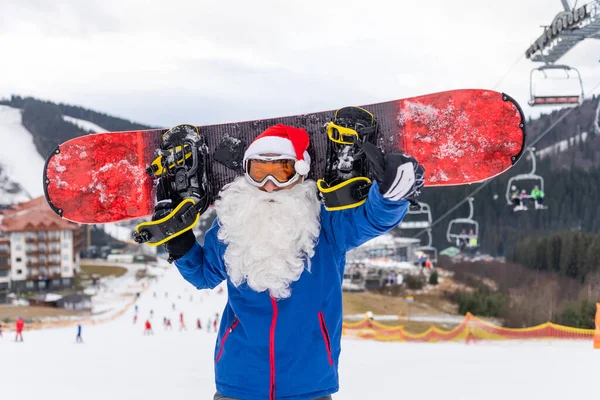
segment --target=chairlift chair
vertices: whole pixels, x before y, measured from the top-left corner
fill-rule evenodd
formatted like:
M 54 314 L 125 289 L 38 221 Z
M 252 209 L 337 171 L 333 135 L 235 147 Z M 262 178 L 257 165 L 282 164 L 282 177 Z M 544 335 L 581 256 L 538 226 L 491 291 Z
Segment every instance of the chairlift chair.
M 430 261 L 435 265 L 437 265 L 438 261 L 438 252 L 436 248 L 432 246 L 432 236 L 431 229 L 427 229 L 428 238 L 428 242 L 427 245 L 417 247 L 415 252 L 422 252 L 429 257 Z
M 513 204 L 511 197 L 511 188 L 514 186 L 518 187 L 517 182 L 530 182 L 529 186 L 531 186 L 531 182 L 537 182 L 536 184 L 540 189 L 544 193 L 544 178 L 541 176 L 536 174 L 536 165 L 535 148 L 528 148 L 527 150 L 529 151 L 532 164 L 532 168 L 529 173 L 521 174 L 516 175 L 510 178 L 507 185 L 506 194 L 505 193 L 507 204 L 512 206 Z M 532 197 L 528 194 L 525 198 L 529 199 Z
M 568 106 L 575 106 L 581 104 L 584 98 L 584 90 L 581 75 L 577 69 L 566 65 L 551 64 L 547 64 L 540 67 L 532 69 L 530 73 L 530 99 L 528 103 L 531 106 L 555 106 L 559 105 Z M 566 74 L 566 78 L 562 78 L 565 80 L 574 80 L 569 73 L 573 71 L 575 74 L 575 79 L 578 84 L 578 88 L 577 93 L 570 93 L 566 95 L 560 95 L 544 96 L 536 94 L 534 87 L 534 76 L 536 72 L 540 72 L 544 75 L 544 80 L 548 80 L 548 76 L 545 72 L 549 70 L 563 70 Z
M 432 223 L 432 215 L 430 206 L 426 203 L 418 202 L 419 208 L 413 209 L 409 208 L 405 217 L 399 225 L 399 229 L 426 229 L 430 227 Z M 415 220 L 411 221 L 414 217 L 413 218 L 409 217 L 411 215 L 425 215 L 426 219 Z
M 479 226 L 478 222 L 473 219 L 474 213 L 474 205 L 473 207 L 474 198 L 469 198 L 470 212 L 468 218 L 457 218 L 450 221 L 448 225 L 447 232 L 447 239 L 449 243 L 455 244 L 461 239 L 469 239 L 472 237 L 468 234 L 462 235 L 452 228 L 459 225 L 468 225 L 474 233 L 476 239 L 479 240 Z M 477 246 L 470 246 L 466 246 L 472 248 Z

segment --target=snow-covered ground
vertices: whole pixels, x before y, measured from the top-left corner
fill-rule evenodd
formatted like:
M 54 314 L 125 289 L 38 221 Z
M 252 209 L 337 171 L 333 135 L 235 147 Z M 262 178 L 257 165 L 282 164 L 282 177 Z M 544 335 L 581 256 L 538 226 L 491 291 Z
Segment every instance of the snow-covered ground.
M 211 399 L 214 393 L 213 352 L 216 333 L 195 329 L 196 318 L 201 318 L 203 329 L 216 312 L 221 312 L 226 300 L 225 294 L 217 291 L 196 291 L 171 267 L 143 293 L 138 301 L 140 319 L 133 325 L 134 308 L 130 308 L 123 316 L 103 324 L 83 325 L 84 344 L 75 343 L 76 327 L 24 332 L 25 343 L 14 343 L 12 332 L 5 332 L 0 341 L 0 393 L 3 398 L 62 400 L 151 399 Z M 594 398 L 597 371 L 600 366 L 600 351 L 593 351 L 591 342 L 501 342 L 467 345 L 460 343 L 434 343 L 428 344 L 384 343 L 348 339 L 343 342 L 340 371 L 341 390 L 334 399 L 478 399 L 494 400 Z M 145 319 L 150 317 L 151 310 L 154 336 L 144 336 L 142 332 Z M 188 331 L 178 332 L 179 312 L 183 311 Z M 163 317 L 171 318 L 174 331 L 165 331 L 162 325 Z M 130 284 L 130 276 L 125 276 L 117 293 Z M 109 287 L 117 288 L 116 282 Z
M 38 152 L 34 144 L 32 135 L 22 126 L 21 117 L 21 111 L 18 109 L 0 105 L 0 142 L 4 144 L 0 148 L 0 163 L 3 169 L 7 172 L 7 176 L 13 181 L 18 183 L 33 197 L 43 196 L 42 173 L 45 160 Z

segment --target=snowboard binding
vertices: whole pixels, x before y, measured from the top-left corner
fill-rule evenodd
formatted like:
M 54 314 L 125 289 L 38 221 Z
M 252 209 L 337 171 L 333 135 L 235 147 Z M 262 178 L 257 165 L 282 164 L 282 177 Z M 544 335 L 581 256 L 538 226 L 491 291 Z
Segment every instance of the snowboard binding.
M 201 136 L 196 126 L 186 124 L 175 126 L 163 134 L 161 146 L 157 151 L 158 156 L 145 171 L 157 181 L 157 205 L 152 221 L 140 223 L 133 235 L 135 241 L 139 243 L 146 243 L 152 246 L 160 245 L 192 228 L 196 225 L 201 215 L 211 204 L 211 192 L 208 179 L 209 157 L 205 138 Z
M 372 173 L 362 145 L 367 142 L 376 145 L 379 131 L 379 127 L 372 113 L 360 107 L 345 107 L 336 111 L 333 121 L 328 123 L 325 128 L 328 137 L 325 170 L 323 178 L 317 181 L 317 187 L 327 210 L 334 211 L 352 208 L 362 205 L 366 200 L 372 181 Z

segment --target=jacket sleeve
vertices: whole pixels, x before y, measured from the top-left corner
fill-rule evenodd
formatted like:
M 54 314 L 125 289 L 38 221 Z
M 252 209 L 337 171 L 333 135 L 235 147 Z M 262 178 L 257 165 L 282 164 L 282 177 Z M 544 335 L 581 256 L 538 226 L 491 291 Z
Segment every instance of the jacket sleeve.
M 224 246 L 218 239 L 217 235 L 219 227 L 217 219 L 215 219 L 210 229 L 206 233 L 204 247 L 197 243 L 182 257 L 174 262 L 182 277 L 198 289 L 211 289 L 215 287 L 227 278 L 226 271 L 223 260 Z
M 329 235 L 340 251 L 344 253 L 364 243 L 389 231 L 398 225 L 407 213 L 409 202 L 405 200 L 395 201 L 389 200 L 385 198 L 380 194 L 377 182 L 374 182 L 370 189 L 366 202 L 361 206 L 345 210 L 337 211 L 324 211 L 324 222 L 328 224 Z

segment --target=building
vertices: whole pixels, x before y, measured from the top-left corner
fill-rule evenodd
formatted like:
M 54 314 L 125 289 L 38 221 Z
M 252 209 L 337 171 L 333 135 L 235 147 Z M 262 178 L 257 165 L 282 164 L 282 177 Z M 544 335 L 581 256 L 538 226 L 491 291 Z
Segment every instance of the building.
M 0 297 L 3 291 L 20 292 L 59 289 L 72 286 L 74 277 L 80 270 L 79 263 L 79 253 L 83 246 L 84 236 L 82 229 L 79 225 L 62 219 L 53 212 L 42 196 L 33 200 L 13 206 L 9 209 L 3 210 L 0 216 Z
M 417 250 L 420 245 L 420 239 L 395 237 L 389 233 L 375 238 L 348 252 L 344 278 L 344 282 L 347 290 L 377 290 L 391 280 L 396 281 L 398 275 L 410 274 L 415 275 L 420 273 L 421 268 L 417 266 Z
M 394 237 L 390 234 L 385 234 L 370 240 L 357 248 L 348 252 L 346 257 L 348 261 L 358 261 L 368 259 L 376 259 L 385 258 L 397 262 L 401 262 L 416 263 L 417 259 L 416 253 L 417 249 L 420 245 L 420 240 L 413 238 Z

